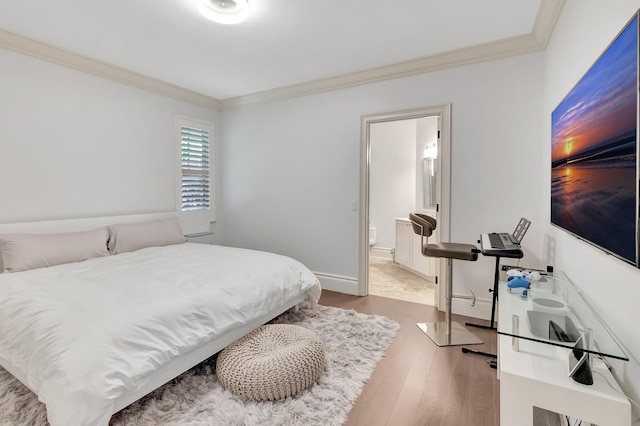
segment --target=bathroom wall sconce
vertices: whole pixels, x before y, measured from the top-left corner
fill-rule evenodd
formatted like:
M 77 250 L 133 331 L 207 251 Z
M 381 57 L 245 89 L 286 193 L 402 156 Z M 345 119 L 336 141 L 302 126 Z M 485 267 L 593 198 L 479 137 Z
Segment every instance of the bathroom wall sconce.
M 436 159 L 437 157 L 437 144 L 433 144 L 433 145 L 426 147 L 424 150 L 423 158 L 426 159 Z
M 228 25 L 242 23 L 248 16 L 248 0 L 200 0 L 199 12 L 206 18 L 214 22 Z

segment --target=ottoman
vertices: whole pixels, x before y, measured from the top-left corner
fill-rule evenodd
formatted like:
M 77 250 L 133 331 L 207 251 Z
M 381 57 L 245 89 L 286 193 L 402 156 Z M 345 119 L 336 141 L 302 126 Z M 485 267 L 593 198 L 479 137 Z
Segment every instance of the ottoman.
M 318 336 L 312 331 L 300 326 L 284 324 L 268 324 L 262 326 L 236 341 L 219 353 L 216 366 L 217 378 L 221 385 L 236 395 L 258 401 L 278 400 L 297 394 L 311 385 L 320 377 L 326 367 L 324 347 Z

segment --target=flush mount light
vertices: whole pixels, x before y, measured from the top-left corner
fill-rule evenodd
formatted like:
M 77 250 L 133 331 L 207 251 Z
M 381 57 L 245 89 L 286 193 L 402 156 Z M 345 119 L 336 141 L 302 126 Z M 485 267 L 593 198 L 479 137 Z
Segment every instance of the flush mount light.
M 236 24 L 245 20 L 248 15 L 248 4 L 247 0 L 201 0 L 199 8 L 200 13 L 206 18 L 217 23 L 226 24 Z

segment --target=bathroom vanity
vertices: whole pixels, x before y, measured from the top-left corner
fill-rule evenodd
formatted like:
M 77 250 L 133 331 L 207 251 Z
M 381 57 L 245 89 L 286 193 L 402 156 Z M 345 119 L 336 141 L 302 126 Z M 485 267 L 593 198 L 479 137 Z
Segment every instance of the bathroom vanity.
M 426 257 L 422 255 L 421 237 L 413 232 L 411 224 L 408 218 L 396 218 L 395 258 L 395 262 L 410 271 L 425 278 L 433 280 L 436 273 L 436 259 Z

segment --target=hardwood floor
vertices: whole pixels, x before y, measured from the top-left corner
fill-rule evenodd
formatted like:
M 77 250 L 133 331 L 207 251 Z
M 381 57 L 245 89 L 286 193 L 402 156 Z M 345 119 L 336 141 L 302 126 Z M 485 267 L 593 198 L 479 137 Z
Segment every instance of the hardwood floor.
M 435 307 L 376 296 L 359 297 L 324 290 L 319 304 L 355 310 L 362 313 L 383 315 L 398 322 L 401 326 L 394 340 L 367 383 L 348 416 L 345 426 L 382 425 L 404 426 L 416 425 L 439 426 L 499 426 L 499 384 L 495 369 L 490 368 L 485 357 L 461 353 L 461 346 L 438 347 L 417 327 L 416 322 L 444 321 L 444 313 L 438 313 Z M 496 353 L 496 331 L 471 328 L 469 329 L 485 343 L 468 347 L 491 353 Z M 462 324 L 466 321 L 489 324 L 488 322 L 454 315 L 452 319 Z

